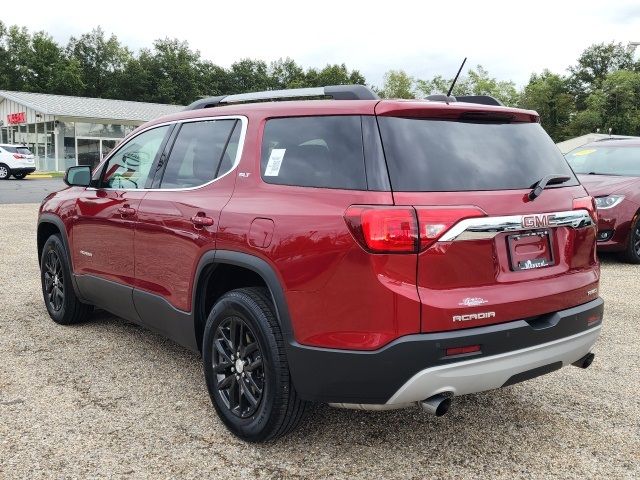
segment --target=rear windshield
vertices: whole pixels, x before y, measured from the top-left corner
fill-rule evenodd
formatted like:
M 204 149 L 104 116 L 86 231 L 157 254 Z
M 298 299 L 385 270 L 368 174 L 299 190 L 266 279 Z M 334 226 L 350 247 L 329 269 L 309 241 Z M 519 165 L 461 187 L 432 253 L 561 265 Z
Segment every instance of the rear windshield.
M 18 146 L 17 147 L 13 146 L 3 146 L 2 149 L 3 149 L 10 153 L 16 153 L 26 155 L 30 155 L 32 154 L 30 150 L 26 147 Z
M 523 189 L 530 188 L 543 177 L 550 174 L 569 175 L 572 179 L 561 186 L 577 185 L 578 181 L 566 161 L 553 142 L 538 123 L 486 123 L 388 117 L 379 117 L 380 129 L 392 186 L 395 191 L 469 191 Z
M 640 176 L 640 146 L 624 146 L 590 147 L 580 147 L 568 153 L 566 157 L 568 161 L 576 173 L 585 174 L 620 175 L 625 176 Z

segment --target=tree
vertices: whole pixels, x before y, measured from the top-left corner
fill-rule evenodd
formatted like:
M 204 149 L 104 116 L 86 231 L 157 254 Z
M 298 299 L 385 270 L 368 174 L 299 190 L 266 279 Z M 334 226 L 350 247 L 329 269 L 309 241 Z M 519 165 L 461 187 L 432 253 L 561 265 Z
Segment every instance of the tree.
M 342 64 L 327 65 L 319 71 L 313 68 L 308 69 L 305 76 L 306 87 L 318 87 L 330 85 L 356 84 L 360 85 L 364 85 L 366 81 L 363 75 L 358 70 L 349 71 L 344 63 Z
M 640 65 L 633 60 L 634 47 L 611 42 L 592 45 L 584 50 L 578 59 L 576 65 L 569 67 L 571 88 L 581 109 L 585 107 L 585 101 L 588 95 L 600 87 L 609 73 L 618 70 L 638 70 Z
M 576 112 L 574 98 L 570 91 L 569 79 L 553 73 L 545 69 L 542 74 L 533 74 L 528 83 L 524 88 L 520 99 L 519 106 L 536 111 L 540 114 L 542 125 L 552 138 L 556 141 L 562 141 L 570 136 L 570 124 Z
M 610 128 L 612 133 L 626 135 L 640 135 L 640 72 L 625 70 L 619 70 L 609 73 L 603 80 L 600 87 L 592 92 L 585 101 L 586 108 L 577 115 L 573 125 L 573 133 L 577 135 L 592 132 L 598 128 L 603 132 L 608 132 Z
M 304 69 L 293 60 L 288 58 L 271 62 L 268 69 L 268 74 L 271 79 L 272 87 L 276 89 L 301 88 L 307 85 Z
M 66 49 L 68 57 L 77 61 L 82 73 L 82 81 L 85 87 L 84 95 L 92 97 L 120 98 L 120 94 L 116 87 L 123 71 L 132 54 L 127 48 L 121 45 L 115 35 L 106 38 L 104 31 L 99 27 L 94 29 L 89 33 L 81 35 L 78 39 L 71 37 Z
M 266 90 L 273 89 L 273 82 L 269 75 L 267 64 L 261 60 L 254 60 L 246 58 L 232 64 L 228 73 L 229 81 L 227 88 L 222 94 L 231 94 Z
M 402 70 L 390 70 L 385 73 L 383 88 L 377 92 L 383 98 L 413 99 L 415 96 L 414 88 L 415 80 L 404 71 Z

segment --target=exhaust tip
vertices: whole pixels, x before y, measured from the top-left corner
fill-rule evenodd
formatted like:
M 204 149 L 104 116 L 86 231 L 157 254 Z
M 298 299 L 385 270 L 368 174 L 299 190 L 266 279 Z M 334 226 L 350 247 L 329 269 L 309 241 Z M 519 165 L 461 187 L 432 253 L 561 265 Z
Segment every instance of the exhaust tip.
M 422 410 L 438 417 L 445 415 L 448 412 L 451 405 L 451 396 L 444 394 L 438 394 L 420 402 Z
M 592 363 L 595 357 L 595 354 L 590 352 L 586 355 L 572 364 L 573 365 L 577 367 L 585 369 L 589 367 Z

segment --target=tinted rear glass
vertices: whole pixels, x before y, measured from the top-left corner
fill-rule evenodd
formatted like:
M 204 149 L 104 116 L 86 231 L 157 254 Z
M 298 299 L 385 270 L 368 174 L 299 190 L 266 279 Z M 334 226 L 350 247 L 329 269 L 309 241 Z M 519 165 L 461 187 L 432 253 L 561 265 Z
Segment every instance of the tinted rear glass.
M 359 116 L 317 116 L 313 117 L 279 118 L 270 120 L 266 123 L 263 139 L 261 165 L 262 176 L 265 182 L 278 184 L 315 187 L 367 190 L 364 161 L 361 120 Z
M 636 146 L 618 146 L 598 147 L 589 146 L 585 147 L 580 147 L 568 153 L 566 157 L 572 167 L 576 173 L 585 174 L 602 174 L 632 176 L 640 176 L 640 147 Z
M 550 174 L 564 174 L 573 178 L 561 186 L 578 185 L 577 181 L 566 161 L 542 127 L 536 123 L 482 123 L 389 117 L 379 117 L 379 124 L 393 190 L 399 191 L 468 191 L 522 189 L 529 188 L 543 177 Z
M 26 155 L 32 155 L 32 153 L 27 147 L 23 147 L 19 146 L 18 147 L 8 146 L 3 146 L 2 149 L 3 149 L 10 153 L 16 153 Z

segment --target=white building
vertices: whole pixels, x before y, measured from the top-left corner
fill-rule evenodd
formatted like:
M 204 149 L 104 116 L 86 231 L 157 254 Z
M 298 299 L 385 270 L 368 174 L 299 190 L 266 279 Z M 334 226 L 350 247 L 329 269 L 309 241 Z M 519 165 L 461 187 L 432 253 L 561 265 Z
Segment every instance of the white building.
M 137 126 L 155 118 L 182 110 L 183 106 L 104 99 L 8 91 L 0 91 L 0 143 L 14 143 L 27 145 L 36 156 L 36 166 L 38 170 L 63 171 L 74 165 L 94 165 L 120 141 L 123 137 Z

